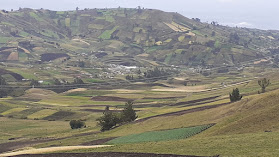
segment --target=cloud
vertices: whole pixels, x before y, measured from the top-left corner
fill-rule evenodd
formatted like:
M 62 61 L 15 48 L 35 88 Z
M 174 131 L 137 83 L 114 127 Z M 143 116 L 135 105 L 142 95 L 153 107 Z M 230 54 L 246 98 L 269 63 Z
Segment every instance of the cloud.
M 242 27 L 251 28 L 256 27 L 252 24 L 247 22 L 241 22 L 237 23 L 220 23 L 223 25 L 234 27 L 238 26 L 236 27 Z

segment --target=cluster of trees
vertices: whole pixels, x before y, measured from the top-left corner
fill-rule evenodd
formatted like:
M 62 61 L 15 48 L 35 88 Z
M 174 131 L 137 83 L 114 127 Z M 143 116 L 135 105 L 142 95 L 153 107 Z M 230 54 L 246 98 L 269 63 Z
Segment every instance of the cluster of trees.
M 97 119 L 99 127 L 100 125 L 101 127 L 101 131 L 106 131 L 111 129 L 117 125 L 119 124 L 128 123 L 133 121 L 137 119 L 137 116 L 135 111 L 133 108 L 133 102 L 130 101 L 126 103 L 124 108 L 121 113 L 117 113 L 110 111 L 109 107 L 106 107 L 105 112 L 104 110 L 103 116 Z
M 134 80 L 134 76 L 132 75 L 127 75 L 126 78 L 126 80 Z
M 145 72 L 144 73 L 144 77 L 147 78 L 153 78 L 165 76 L 170 75 L 170 72 L 167 71 L 163 69 L 158 69 L 160 68 L 156 67 L 152 70 L 149 70 Z

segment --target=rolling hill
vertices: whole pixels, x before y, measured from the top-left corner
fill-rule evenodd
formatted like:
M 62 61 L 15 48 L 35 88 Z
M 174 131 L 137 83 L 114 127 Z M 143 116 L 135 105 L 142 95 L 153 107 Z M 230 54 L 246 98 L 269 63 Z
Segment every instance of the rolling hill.
M 105 63 L 127 65 L 154 65 L 154 63 L 161 65 L 210 66 L 216 67 L 222 65 L 239 65 L 239 63 L 262 58 L 272 63 L 277 62 L 276 56 L 278 52 L 279 35 L 279 31 L 265 31 L 253 29 L 241 28 L 233 28 L 219 25 L 217 22 L 207 23 L 201 23 L 199 18 L 191 19 L 187 18 L 177 13 L 169 13 L 152 9 L 144 9 L 140 8 L 134 9 L 118 8 L 116 9 L 90 9 L 71 11 L 59 11 L 24 9 L 10 12 L 6 11 L 0 11 L 0 60 L 7 61 L 31 62 L 34 64 L 40 61 L 50 61 L 59 58 L 72 58 L 76 59 L 79 55 L 92 56 L 96 56 L 98 62 Z

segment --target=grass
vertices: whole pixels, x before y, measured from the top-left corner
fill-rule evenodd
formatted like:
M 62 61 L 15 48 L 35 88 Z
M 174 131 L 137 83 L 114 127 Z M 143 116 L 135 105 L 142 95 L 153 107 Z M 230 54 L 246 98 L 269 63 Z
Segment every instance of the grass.
M 111 38 L 111 34 L 115 31 L 117 31 L 115 30 L 119 27 L 117 26 L 116 26 L 111 30 L 107 30 L 100 35 L 99 38 L 106 40 L 110 39 Z
M 103 29 L 105 27 L 103 25 L 93 24 L 89 24 L 88 27 L 88 29 Z
M 15 73 L 19 74 L 25 78 L 26 79 L 33 79 L 37 80 L 39 78 L 33 74 L 35 73 L 31 71 L 33 70 L 23 69 L 19 69 L 15 68 L 13 69 L 7 69 Z
M 171 140 L 175 140 L 184 139 L 190 137 L 199 133 L 209 128 L 212 125 L 203 125 L 205 126 L 200 126 L 185 128 L 175 129 L 171 130 L 159 131 L 148 132 L 139 134 L 132 135 L 120 137 L 115 139 L 108 142 L 106 143 L 109 144 L 114 144 L 112 145 L 119 144 L 132 143 L 151 142 L 166 141 Z
M 70 25 L 71 23 L 71 19 L 70 18 L 66 18 L 65 21 L 65 25 L 68 27 L 72 26 Z
M 101 96 L 103 95 L 115 93 L 116 92 L 110 91 L 101 91 L 103 90 L 98 91 L 92 90 L 87 90 L 89 91 L 76 92 L 72 92 L 65 95 L 68 96 Z
M 9 110 L 8 110 L 2 113 L 2 115 L 6 116 L 7 115 L 17 113 L 27 109 L 28 108 L 14 108 Z
M 13 38 L 7 37 L 0 37 L 0 43 L 5 44 L 11 40 Z
M 52 115 L 57 112 L 56 110 L 46 109 L 39 111 L 28 116 L 27 115 L 28 119 L 42 119 L 51 115 Z
M 279 140 L 278 131 L 273 133 L 268 133 L 246 134 L 233 135 L 221 136 L 216 136 L 200 138 L 195 136 L 188 139 L 179 140 L 173 141 L 151 142 L 135 144 L 116 145 L 115 147 L 95 149 L 82 150 L 83 153 L 86 152 L 134 152 L 148 153 L 167 154 L 191 155 L 208 156 L 220 155 L 223 156 L 244 156 L 251 157 L 258 156 L 273 157 L 279 154 L 278 146 Z M 71 153 L 75 152 L 77 153 L 82 151 L 71 151 Z
M 43 21 L 43 19 L 37 15 L 37 14 L 33 12 L 29 12 L 29 15 L 38 21 L 41 22 Z
M 53 38 L 57 38 L 58 40 L 59 36 L 57 35 L 58 34 L 52 31 L 46 30 L 43 31 L 40 32 L 40 33 L 45 36 Z

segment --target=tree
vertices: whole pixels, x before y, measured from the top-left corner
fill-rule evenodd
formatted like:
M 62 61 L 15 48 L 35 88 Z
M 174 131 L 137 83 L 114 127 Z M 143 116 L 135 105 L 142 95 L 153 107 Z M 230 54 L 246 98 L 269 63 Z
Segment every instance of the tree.
M 81 128 L 86 127 L 84 122 L 83 122 L 80 120 L 71 120 L 70 123 L 71 128 L 73 129 L 77 129 Z
M 40 86 L 40 83 L 36 80 L 32 79 L 30 83 L 30 86 Z
M 3 87 L 5 88 L 2 87 L 8 85 L 5 79 L 5 77 L 4 79 L 1 75 L 0 77 L 0 98 L 3 98 L 8 96 L 8 92 L 9 92 L 7 88 Z
M 77 77 L 77 78 L 74 79 L 74 83 L 72 84 L 76 84 L 79 85 L 84 84 L 83 80 L 82 79 Z
M 268 81 L 266 78 L 263 79 L 258 81 L 259 86 L 262 88 L 262 93 L 265 93 L 266 91 L 266 87 L 267 87 L 271 84 L 269 79 Z
M 62 85 L 61 81 L 59 79 L 55 78 L 54 81 L 54 85 Z
M 97 119 L 99 127 L 100 126 L 101 126 L 101 130 L 102 132 L 105 131 L 109 130 L 115 126 L 119 123 L 120 123 L 120 119 L 119 118 L 116 114 L 111 112 L 109 109 L 109 107 L 106 107 L 105 112 L 104 110 L 103 116 Z
M 235 102 L 241 100 L 242 98 L 242 97 L 239 92 L 239 89 L 237 88 L 235 89 L 232 90 L 234 91 L 230 94 L 230 98 L 231 102 Z
M 123 122 L 131 122 L 137 119 L 138 115 L 137 117 L 135 110 L 133 108 L 133 103 L 132 101 L 128 101 L 125 105 L 124 109 L 122 113 L 122 118 L 121 118 Z

